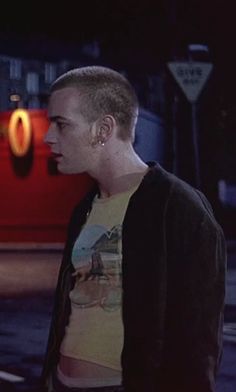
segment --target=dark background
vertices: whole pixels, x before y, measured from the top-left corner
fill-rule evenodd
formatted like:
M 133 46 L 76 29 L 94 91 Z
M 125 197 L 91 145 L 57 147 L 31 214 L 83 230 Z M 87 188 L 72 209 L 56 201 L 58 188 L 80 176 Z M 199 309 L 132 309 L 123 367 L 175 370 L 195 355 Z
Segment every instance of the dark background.
M 16 3 L 4 4 L 5 10 L 1 15 L 0 31 L 1 35 L 1 48 L 8 52 L 29 56 L 58 58 L 64 53 L 76 56 L 70 48 L 70 44 L 74 43 L 79 44 L 96 39 L 101 46 L 103 58 L 119 67 L 125 66 L 131 69 L 151 72 L 156 71 L 159 65 L 169 59 L 175 54 L 183 54 L 187 43 L 195 42 L 208 44 L 210 50 L 211 60 L 226 73 L 222 77 L 227 82 L 229 78 L 229 73 L 234 70 L 236 63 L 234 52 L 235 22 L 234 1 L 210 0 L 162 0 L 150 1 L 128 0 L 124 1 L 92 0 L 86 1 L 69 2 L 61 1 L 54 5 L 47 2 Z M 60 41 L 60 45 L 52 44 L 53 40 Z M 35 40 L 42 44 L 35 46 Z

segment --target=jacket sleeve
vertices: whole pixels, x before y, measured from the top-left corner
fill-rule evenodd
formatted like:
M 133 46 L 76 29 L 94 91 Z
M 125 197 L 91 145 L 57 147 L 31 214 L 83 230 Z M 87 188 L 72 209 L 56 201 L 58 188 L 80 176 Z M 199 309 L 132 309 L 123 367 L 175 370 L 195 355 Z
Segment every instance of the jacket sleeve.
M 176 391 L 187 392 L 215 392 L 215 383 L 222 353 L 222 337 L 225 285 L 225 272 L 226 260 L 225 239 L 221 228 L 216 221 L 205 198 L 200 195 L 202 206 L 194 204 L 184 208 L 179 208 L 179 216 L 172 222 L 168 246 L 169 259 L 168 259 L 166 319 L 165 343 L 161 374 L 161 392 L 172 392 Z
M 73 281 L 72 277 L 73 267 L 71 263 L 71 252 L 74 240 L 75 240 L 77 232 L 82 225 L 83 221 L 81 218 L 81 207 L 79 204 L 72 213 L 67 232 L 67 240 L 64 248 L 62 260 L 59 271 L 58 276 L 57 284 L 55 292 L 51 320 L 47 345 L 43 366 L 41 377 L 41 384 L 44 385 L 48 384 L 50 380 L 50 374 L 57 363 L 59 358 L 59 348 L 64 335 L 65 327 L 68 322 L 70 313 L 70 307 L 69 294 Z

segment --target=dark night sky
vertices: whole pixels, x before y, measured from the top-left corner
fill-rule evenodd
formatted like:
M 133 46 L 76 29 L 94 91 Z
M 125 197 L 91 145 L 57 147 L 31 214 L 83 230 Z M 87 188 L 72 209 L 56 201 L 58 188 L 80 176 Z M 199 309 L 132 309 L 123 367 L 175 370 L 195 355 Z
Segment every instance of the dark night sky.
M 211 0 L 162 0 L 150 1 L 128 0 L 124 1 L 92 0 L 88 1 L 76 1 L 76 7 L 69 2 L 62 1 L 53 9 L 48 10 L 45 4 L 41 2 L 37 5 L 33 2 L 25 8 L 24 16 L 19 17 L 22 5 L 18 3 L 8 5 L 9 11 L 2 15 L 0 26 L 0 48 L 1 52 L 25 54 L 32 57 L 60 57 L 65 53 L 73 58 L 74 46 L 95 39 L 100 43 L 103 55 L 106 59 L 119 65 L 126 65 L 152 71 L 157 67 L 160 62 L 170 59 L 174 52 L 182 52 L 188 43 L 195 42 L 209 44 L 211 60 L 223 67 L 227 62 L 230 69 L 235 63 L 234 48 L 235 28 L 236 22 L 233 7 L 233 1 Z M 37 45 L 33 43 L 36 38 Z
M 125 69 L 133 73 L 157 73 L 159 68 L 168 61 L 175 59 L 185 59 L 187 44 L 192 43 L 201 43 L 209 46 L 209 59 L 214 65 L 224 95 L 235 101 L 236 80 L 235 76 L 236 62 L 235 50 L 236 24 L 234 8 L 235 1 L 231 0 L 132 0 L 98 0 L 82 1 L 78 0 L 75 4 L 61 0 L 57 5 L 48 9 L 44 1 L 37 4 L 32 2 L 23 9 L 20 3 L 6 5 L 5 14 L 1 16 L 0 31 L 0 53 L 16 56 L 22 56 L 51 61 L 56 61 L 67 58 L 78 60 L 77 48 L 88 42 L 95 40 L 100 44 L 101 54 L 99 60 L 94 59 L 94 63 L 98 62 L 119 69 Z

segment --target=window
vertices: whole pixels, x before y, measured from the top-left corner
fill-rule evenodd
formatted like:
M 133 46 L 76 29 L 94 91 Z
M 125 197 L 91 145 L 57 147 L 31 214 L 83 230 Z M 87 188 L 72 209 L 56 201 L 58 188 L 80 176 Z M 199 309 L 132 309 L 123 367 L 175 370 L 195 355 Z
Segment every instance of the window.
M 38 94 L 39 90 L 39 77 L 38 73 L 34 72 L 28 72 L 26 76 L 26 88 L 28 93 L 31 94 Z
M 55 64 L 49 63 L 45 63 L 45 83 L 47 83 L 49 84 L 53 82 L 56 78 L 56 68 Z
M 20 59 L 17 59 L 14 58 L 10 59 L 10 79 L 20 80 L 22 75 L 22 63 Z

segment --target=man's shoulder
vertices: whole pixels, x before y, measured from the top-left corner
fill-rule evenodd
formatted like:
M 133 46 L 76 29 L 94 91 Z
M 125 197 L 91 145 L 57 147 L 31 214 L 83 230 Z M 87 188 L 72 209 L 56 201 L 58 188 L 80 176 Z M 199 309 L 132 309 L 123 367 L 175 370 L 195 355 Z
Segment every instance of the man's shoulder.
M 174 232 L 184 233 L 188 236 L 191 232 L 196 234 L 198 229 L 206 231 L 213 236 L 219 236 L 224 240 L 224 234 L 221 226 L 217 220 L 211 204 L 203 192 L 178 177 L 170 172 L 169 172 L 158 165 L 155 169 L 155 176 L 160 177 L 157 181 L 157 190 L 163 183 L 163 187 L 167 185 L 168 189 L 165 206 L 165 211 L 166 223 L 171 227 Z
M 170 208 L 174 209 L 177 213 L 180 212 L 184 214 L 193 213 L 201 213 L 209 215 L 213 218 L 213 210 L 211 204 L 203 192 L 169 171 L 165 169 L 159 164 L 156 164 L 151 167 L 151 170 L 153 179 L 153 183 L 155 187 L 157 192 L 165 190 L 166 203 Z

